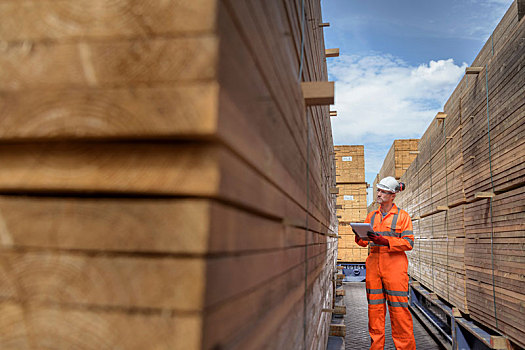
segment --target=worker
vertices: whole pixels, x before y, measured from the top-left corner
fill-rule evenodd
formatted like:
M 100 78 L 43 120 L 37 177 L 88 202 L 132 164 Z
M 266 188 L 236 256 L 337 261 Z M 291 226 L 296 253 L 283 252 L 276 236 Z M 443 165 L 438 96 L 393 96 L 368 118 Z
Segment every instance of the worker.
M 383 349 L 385 341 L 385 319 L 386 313 L 385 300 L 388 306 L 391 322 L 392 336 L 396 349 L 401 350 L 416 349 L 413 331 L 413 322 L 408 306 L 408 261 L 405 252 L 411 250 L 414 244 L 414 239 L 411 219 L 407 212 L 398 208 L 393 202 L 397 192 L 404 190 L 404 184 L 400 183 L 393 177 L 386 177 L 377 184 L 377 194 L 376 201 L 379 205 L 379 209 L 368 214 L 365 223 L 370 223 L 374 231 L 368 231 L 369 241 L 361 239 L 356 233 L 355 240 L 358 245 L 365 247 L 370 244 L 370 253 L 366 261 L 366 290 L 368 302 L 369 331 L 371 339 L 371 350 Z

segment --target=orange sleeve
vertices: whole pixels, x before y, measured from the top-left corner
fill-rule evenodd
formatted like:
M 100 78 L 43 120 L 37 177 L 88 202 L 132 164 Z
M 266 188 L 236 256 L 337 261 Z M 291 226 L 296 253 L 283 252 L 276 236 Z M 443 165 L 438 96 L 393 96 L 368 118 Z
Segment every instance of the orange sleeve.
M 389 241 L 390 248 L 389 251 L 409 251 L 413 249 L 414 243 L 414 239 L 412 222 L 410 216 L 405 211 L 401 211 L 399 216 L 398 225 L 397 225 L 401 230 L 400 237 L 386 237 Z

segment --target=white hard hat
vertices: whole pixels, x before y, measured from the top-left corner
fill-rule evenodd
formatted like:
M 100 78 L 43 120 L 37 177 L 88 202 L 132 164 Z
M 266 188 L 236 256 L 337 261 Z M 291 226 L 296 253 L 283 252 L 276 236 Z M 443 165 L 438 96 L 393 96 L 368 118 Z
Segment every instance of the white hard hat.
M 377 184 L 377 188 L 394 193 L 396 193 L 405 189 L 405 185 L 404 184 L 397 181 L 394 177 L 390 176 L 384 178 Z

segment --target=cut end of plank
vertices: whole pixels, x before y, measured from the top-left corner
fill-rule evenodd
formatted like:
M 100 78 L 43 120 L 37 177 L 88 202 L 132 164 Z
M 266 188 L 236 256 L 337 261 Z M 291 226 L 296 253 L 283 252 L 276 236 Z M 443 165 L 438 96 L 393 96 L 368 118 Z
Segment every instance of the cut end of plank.
M 301 86 L 306 106 L 321 105 L 327 105 L 334 104 L 334 93 L 335 87 L 334 82 L 302 82 Z
M 344 337 L 346 333 L 346 326 L 343 324 L 330 324 L 330 330 L 329 335 L 331 336 L 335 336 Z
M 491 192 L 477 192 L 474 197 L 477 198 L 491 198 L 495 197 L 495 193 Z
M 338 194 L 339 192 L 339 188 L 335 187 L 331 187 L 333 188 L 330 188 L 330 194 Z
M 442 120 L 446 119 L 447 115 L 446 113 L 442 112 L 438 112 L 435 118 L 439 120 Z
M 330 116 L 333 117 L 337 116 L 337 111 L 330 111 Z
M 482 72 L 484 68 L 485 67 L 468 67 L 465 69 L 465 73 L 468 74 L 478 74 Z
M 407 153 L 412 154 L 418 154 L 421 152 L 419 151 L 410 151 Z
M 490 344 L 492 348 L 493 349 L 508 349 L 505 337 L 501 336 L 497 336 L 491 335 L 490 340 Z
M 336 296 L 345 296 L 345 290 L 343 289 L 340 289 L 336 290 Z
M 328 22 L 324 22 L 326 23 L 319 23 L 319 27 L 329 27 L 330 25 L 330 23 Z
M 339 48 L 333 48 L 329 49 L 325 49 L 325 56 L 328 57 L 339 57 Z
M 346 306 L 335 306 L 334 311 L 333 313 L 337 315 L 345 315 L 346 313 Z

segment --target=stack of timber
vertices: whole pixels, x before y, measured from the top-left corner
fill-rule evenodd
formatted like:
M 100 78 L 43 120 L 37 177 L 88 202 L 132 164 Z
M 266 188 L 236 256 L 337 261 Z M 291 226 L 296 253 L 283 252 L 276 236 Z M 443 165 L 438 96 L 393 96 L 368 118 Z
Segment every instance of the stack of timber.
M 418 149 L 418 139 L 396 139 L 393 143 L 386 156 L 382 166 L 376 178 L 376 183 L 385 177 L 392 176 L 398 179 L 402 176 L 416 157 Z
M 368 248 L 358 246 L 355 242 L 353 233 L 350 224 L 352 222 L 364 222 L 367 215 L 367 185 L 365 181 L 364 145 L 339 145 L 334 147 L 335 152 L 336 176 L 338 192 L 337 197 L 337 216 L 339 223 L 339 234 L 341 238 L 339 242 L 338 253 L 338 261 L 343 262 L 365 262 L 368 254 Z
M 0 2 L 0 222 L 0 349 L 78 348 L 83 349 L 260 349 L 323 348 L 327 341 L 331 315 L 321 310 L 332 307 L 337 242 L 336 235 L 335 196 L 329 194 L 336 181 L 328 103 L 334 96 L 307 102 L 324 104 L 306 106 L 300 82 L 317 82 L 328 89 L 320 0 L 305 0 L 303 17 L 301 0 L 282 1 L 154 0 L 143 2 L 129 0 L 53 1 L 28 0 Z
M 392 176 L 399 180 L 404 174 L 410 166 L 418 154 L 418 149 L 419 139 L 398 139 L 394 141 L 385 158 L 381 168 L 373 183 L 373 189 L 372 191 L 374 199 L 376 194 L 377 189 L 376 184 L 382 179 L 388 176 Z M 367 208 L 368 213 L 372 211 L 377 210 L 378 206 L 374 200 Z
M 336 182 L 339 184 L 361 184 L 365 183 L 365 177 L 364 146 L 362 145 L 338 145 L 334 147 L 335 154 L 336 176 Z
M 525 348 L 525 314 L 522 309 L 525 302 L 525 184 L 525 123 L 524 75 L 525 55 L 525 21 L 523 17 L 525 2 L 521 0 L 513 3 L 467 72 L 475 71 L 475 74 L 466 74 L 445 105 L 443 112 L 438 113 L 420 140 L 418 156 L 401 179 L 407 186 L 407 190 L 398 194 L 396 202 L 412 216 L 416 240 L 414 248 L 409 254 L 409 274 L 476 321 L 505 335 L 511 343 Z

